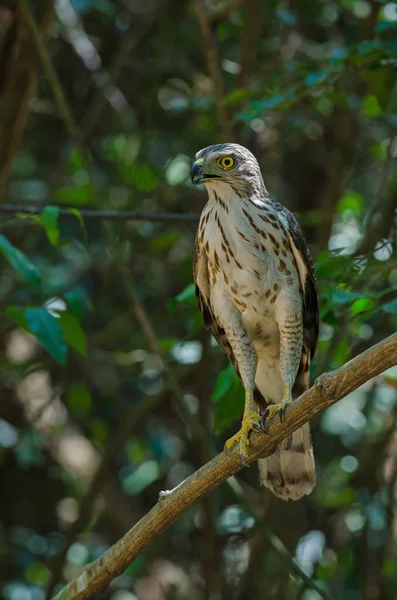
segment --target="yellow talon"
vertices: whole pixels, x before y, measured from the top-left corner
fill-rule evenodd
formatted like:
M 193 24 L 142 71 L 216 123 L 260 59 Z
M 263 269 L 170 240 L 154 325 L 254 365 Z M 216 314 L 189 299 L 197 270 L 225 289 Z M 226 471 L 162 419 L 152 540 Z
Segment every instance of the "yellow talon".
M 260 421 L 260 415 L 256 411 L 250 410 L 244 412 L 241 428 L 238 432 L 225 443 L 225 450 L 229 450 L 233 447 L 235 443 L 239 443 L 240 447 L 240 459 L 245 465 L 245 458 L 247 457 L 248 447 L 250 443 L 249 438 L 251 430 L 261 430 Z

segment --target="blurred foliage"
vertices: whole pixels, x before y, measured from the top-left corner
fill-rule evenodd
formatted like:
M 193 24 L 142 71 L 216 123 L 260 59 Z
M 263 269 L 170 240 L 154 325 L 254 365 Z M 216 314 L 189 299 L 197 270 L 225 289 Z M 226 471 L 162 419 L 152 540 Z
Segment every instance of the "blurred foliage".
M 192 157 L 200 148 L 223 140 L 217 116 L 224 114 L 234 140 L 250 148 L 259 160 L 268 190 L 296 213 L 312 249 L 320 290 L 322 324 L 312 376 L 337 367 L 397 329 L 396 173 L 397 141 L 397 3 L 362 0 L 248 1 L 229 11 L 229 2 L 205 2 L 209 14 L 219 6 L 220 14 L 209 27 L 219 51 L 219 72 L 225 87 L 224 97 L 215 92 L 206 61 L 205 46 L 191 2 L 152 0 L 55 0 L 53 17 L 44 35 L 47 58 L 54 67 L 76 127 L 67 122 L 53 88 L 60 88 L 43 61 L 28 66 L 37 70 L 37 86 L 32 86 L 30 102 L 18 103 L 28 86 L 19 48 L 30 42 L 30 53 L 38 53 L 14 0 L 0 6 L 0 194 L 2 203 L 38 207 L 37 215 L 0 215 L 0 304 L 2 309 L 0 367 L 0 590 L 5 600 L 43 600 L 55 574 L 57 587 L 102 553 L 155 504 L 160 490 L 173 488 L 212 455 L 187 422 L 181 404 L 221 450 L 224 440 L 237 429 L 243 402 L 241 385 L 222 353 L 204 332 L 191 281 L 195 223 L 83 219 L 81 209 L 186 213 L 200 213 L 206 194 L 190 185 L 189 174 Z M 256 468 L 245 469 L 239 478 L 258 511 L 254 516 L 223 486 L 185 515 L 140 556 L 102 597 L 123 600 L 258 598 L 316 600 L 320 594 L 294 572 L 280 549 L 280 538 L 298 566 L 334 599 L 393 600 L 397 595 L 396 447 L 397 371 L 393 369 L 354 392 L 312 423 L 318 481 L 314 494 L 296 503 L 283 504 L 258 488 Z M 27 3 L 40 24 L 46 1 Z

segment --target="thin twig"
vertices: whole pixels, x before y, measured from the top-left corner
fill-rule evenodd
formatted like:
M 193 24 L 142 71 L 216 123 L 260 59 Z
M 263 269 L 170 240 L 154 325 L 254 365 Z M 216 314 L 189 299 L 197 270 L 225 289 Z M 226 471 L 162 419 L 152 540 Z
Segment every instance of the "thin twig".
M 164 222 L 198 222 L 199 218 L 199 214 L 185 213 L 175 213 L 163 212 L 153 213 L 137 211 L 122 211 L 100 210 L 78 209 L 79 214 L 86 219 L 107 220 L 132 220 L 141 221 Z M 43 207 L 4 204 L 0 206 L 0 213 L 9 214 L 14 214 L 37 215 L 42 213 Z M 75 207 L 71 208 L 60 208 L 59 216 L 66 218 L 75 219 Z
M 32 49 L 32 42 L 24 20 L 18 19 L 18 38 L 15 43 L 16 51 L 7 57 L 8 66 L 5 71 L 3 85 L 4 83 L 1 112 L 0 127 L 0 202 L 3 200 L 7 184 L 12 171 L 13 164 L 18 151 L 29 116 L 31 101 L 36 91 L 38 80 L 36 58 Z M 46 4 L 40 24 L 37 28 L 45 38 L 53 12 L 53 0 L 48 0 Z
M 217 108 L 220 131 L 224 141 L 232 141 L 232 133 L 227 110 L 223 103 L 224 93 L 224 86 L 220 59 L 216 39 L 206 12 L 204 0 L 196 0 L 194 5 L 197 19 L 203 40 L 203 49 L 206 57 L 209 74 L 213 83 L 216 106 Z
M 60 81 L 51 59 L 40 31 L 26 0 L 18 0 L 19 6 L 22 14 L 28 26 L 37 51 L 41 59 L 50 86 L 52 90 L 61 116 L 63 120 L 69 135 L 74 144 L 79 155 L 82 163 L 88 175 L 90 175 L 89 161 L 81 142 L 81 136 L 75 124 L 73 116 Z
M 113 579 L 123 572 L 132 561 L 152 542 L 178 519 L 186 510 L 228 478 L 241 470 L 243 466 L 239 458 L 238 447 L 228 453 L 222 452 L 170 492 L 161 494 L 159 501 L 126 535 L 94 562 L 86 566 L 76 578 L 72 581 L 56 596 L 56 600 L 84 600 L 105 589 Z M 394 334 L 347 363 L 332 373 L 323 375 L 317 379 L 313 387 L 287 407 L 282 424 L 276 418 L 269 426 L 269 436 L 253 433 L 247 459 L 248 463 L 270 455 L 276 446 L 315 415 L 332 405 L 370 379 L 397 364 L 397 334 Z M 329 595 L 322 590 L 320 594 L 324 599 Z

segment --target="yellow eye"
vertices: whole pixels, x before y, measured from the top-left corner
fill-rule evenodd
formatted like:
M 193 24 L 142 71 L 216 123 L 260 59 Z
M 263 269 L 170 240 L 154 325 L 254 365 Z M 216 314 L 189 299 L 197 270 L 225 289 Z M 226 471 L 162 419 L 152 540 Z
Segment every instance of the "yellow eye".
M 228 170 L 232 169 L 235 165 L 236 164 L 236 160 L 231 156 L 222 156 L 224 157 L 220 157 L 217 161 L 217 164 L 220 168 L 224 170 Z

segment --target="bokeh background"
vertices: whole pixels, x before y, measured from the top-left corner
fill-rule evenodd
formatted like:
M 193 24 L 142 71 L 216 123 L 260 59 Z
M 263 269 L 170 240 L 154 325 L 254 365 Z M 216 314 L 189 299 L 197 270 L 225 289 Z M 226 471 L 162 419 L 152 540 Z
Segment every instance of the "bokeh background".
M 0 593 L 5 600 L 44 600 L 116 541 L 156 503 L 160 490 L 172 488 L 207 461 L 237 428 L 244 396 L 224 357 L 202 327 L 192 288 L 192 255 L 197 216 L 207 199 L 204 191 L 191 185 L 188 175 L 193 156 L 201 147 L 227 140 L 240 142 L 256 153 L 269 191 L 297 215 L 315 258 L 321 301 L 320 341 L 312 376 L 332 370 L 396 330 L 397 316 L 396 208 L 397 204 L 397 3 L 362 0 L 259 0 L 214 2 L 171 0 L 5 0 L 0 7 L 0 555 Z M 113 600 L 292 599 L 391 600 L 397 597 L 396 451 L 397 371 L 392 369 L 359 389 L 312 422 L 318 482 L 313 494 L 295 503 L 283 503 L 258 486 L 256 465 L 241 472 L 231 488 L 226 482 L 166 531 L 99 597 Z M 107 218 L 103 211 L 149 212 L 147 218 Z

